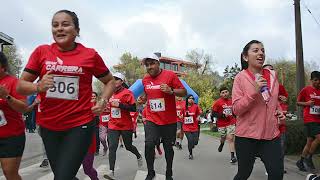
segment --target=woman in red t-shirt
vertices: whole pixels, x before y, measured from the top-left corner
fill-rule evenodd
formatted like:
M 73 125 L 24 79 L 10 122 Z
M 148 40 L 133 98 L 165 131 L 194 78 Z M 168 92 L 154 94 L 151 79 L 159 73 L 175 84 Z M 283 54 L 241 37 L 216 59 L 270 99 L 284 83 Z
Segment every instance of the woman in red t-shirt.
M 186 105 L 183 111 L 184 115 L 183 128 L 183 130 L 186 136 L 188 141 L 189 159 L 193 160 L 193 149 L 198 143 L 199 138 L 198 133 L 199 133 L 198 122 L 199 117 L 200 113 L 200 109 L 198 105 L 194 103 L 194 98 L 192 95 L 188 95 L 186 99 Z
M 25 145 L 25 131 L 24 133 L 25 126 L 23 121 L 21 112 L 27 111 L 28 107 L 26 103 L 26 97 L 16 94 L 16 87 L 18 80 L 17 78 L 8 74 L 8 61 L 4 54 L 0 51 L 0 158 L 1 168 L 6 179 L 21 179 L 21 178 L 18 172 L 21 160 Z
M 54 14 L 51 23 L 51 27 L 54 43 L 50 45 L 42 45 L 36 48 L 30 57 L 17 88 L 17 92 L 27 95 L 35 93 L 40 93 L 41 99 L 40 105 L 41 113 L 41 118 L 38 123 L 41 129 L 41 135 L 54 176 L 54 180 L 62 180 L 73 179 L 76 175 L 92 141 L 96 124 L 94 118 L 94 114 L 100 114 L 114 91 L 114 78 L 101 57 L 94 49 L 86 47 L 80 43 L 75 42 L 76 37 L 79 36 L 80 29 L 79 24 L 79 20 L 76 14 L 68 10 L 60 10 Z M 90 101 L 92 93 L 92 83 L 93 75 L 104 84 L 102 95 L 100 100 L 93 106 Z M 36 84 L 32 84 L 38 77 L 41 80 Z

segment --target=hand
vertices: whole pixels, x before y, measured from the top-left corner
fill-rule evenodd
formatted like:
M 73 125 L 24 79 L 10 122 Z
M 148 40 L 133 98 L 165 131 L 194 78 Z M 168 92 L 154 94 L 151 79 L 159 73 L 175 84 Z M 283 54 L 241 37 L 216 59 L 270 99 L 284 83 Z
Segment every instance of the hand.
M 94 114 L 98 115 L 102 113 L 105 108 L 106 104 L 105 101 L 98 101 L 91 109 Z
M 112 101 L 111 104 L 112 107 L 119 107 L 119 102 L 117 101 Z
M 171 87 L 170 87 L 166 84 L 161 84 L 160 86 L 160 90 L 165 93 L 170 94 L 172 94 L 172 90 Z
M 275 116 L 279 119 L 280 123 L 280 124 L 284 124 L 286 119 L 286 117 L 282 111 L 278 110 L 277 110 L 275 114 Z
M 8 91 L 4 86 L 0 85 L 0 98 L 4 99 L 7 98 L 5 97 L 9 95 Z
M 267 86 L 267 80 L 262 77 L 261 77 L 257 80 L 256 81 L 256 90 L 259 91 L 260 91 L 263 86 Z
M 33 103 L 34 106 L 40 104 L 40 100 L 39 99 L 35 99 Z
M 54 84 L 53 75 L 51 75 L 52 71 L 48 71 L 42 78 L 38 83 L 39 89 L 36 89 L 40 92 L 45 92 L 49 89 L 54 87 Z
M 287 98 L 285 96 L 279 95 L 279 99 L 283 102 L 286 102 L 287 100 Z
M 314 106 L 315 102 L 315 101 L 316 100 L 312 99 L 306 102 L 307 107 L 308 106 Z

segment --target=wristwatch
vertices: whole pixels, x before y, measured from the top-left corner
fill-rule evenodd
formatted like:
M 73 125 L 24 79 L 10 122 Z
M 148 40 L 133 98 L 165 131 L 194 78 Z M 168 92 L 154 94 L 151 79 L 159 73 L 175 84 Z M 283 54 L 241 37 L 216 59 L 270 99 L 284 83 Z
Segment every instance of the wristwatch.
M 8 95 L 5 97 L 7 101 L 9 101 L 13 98 L 9 95 Z

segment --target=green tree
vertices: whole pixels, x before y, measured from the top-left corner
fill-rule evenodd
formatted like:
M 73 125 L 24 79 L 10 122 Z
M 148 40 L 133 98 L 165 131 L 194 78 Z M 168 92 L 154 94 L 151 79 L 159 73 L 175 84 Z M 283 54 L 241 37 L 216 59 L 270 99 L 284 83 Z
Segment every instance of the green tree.
M 233 84 L 235 76 L 241 71 L 241 70 L 237 63 L 235 63 L 233 67 L 232 65 L 231 69 L 228 64 L 224 70 L 223 75 L 224 79 L 222 85 L 226 87 L 231 91 L 232 89 Z
M 132 56 L 131 53 L 126 52 L 126 53 L 123 54 L 120 59 L 120 63 L 116 66 L 114 66 L 115 71 L 123 73 L 125 76 L 128 84 L 130 85 L 134 83 L 137 79 L 142 79 L 145 73 L 145 70 L 141 63 L 141 62 L 136 56 Z
M 16 45 L 12 45 L 10 46 L 4 46 L 4 47 L 3 51 L 6 56 L 8 60 L 9 66 L 9 73 L 17 77 L 19 76 L 22 66 L 22 58 L 20 54 L 18 52 Z

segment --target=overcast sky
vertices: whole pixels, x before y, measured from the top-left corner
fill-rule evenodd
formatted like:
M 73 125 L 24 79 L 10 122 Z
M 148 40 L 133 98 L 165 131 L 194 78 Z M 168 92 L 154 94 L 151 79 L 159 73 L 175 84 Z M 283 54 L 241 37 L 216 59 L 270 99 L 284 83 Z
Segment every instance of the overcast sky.
M 236 61 L 238 64 L 241 50 L 246 43 L 253 39 L 261 40 L 265 46 L 267 58 L 286 58 L 294 60 L 295 56 L 295 41 L 293 0 L 180 0 L 112 0 L 32 0 L 7 0 L 1 2 L 0 21 L 0 31 L 13 37 L 23 57 L 24 66 L 31 53 L 38 45 L 52 43 L 51 26 L 51 19 L 56 10 L 67 9 L 76 12 L 80 21 L 80 37 L 78 41 L 88 47 L 95 48 L 104 59 L 107 65 L 111 66 L 119 63 L 119 57 L 125 52 L 129 52 L 136 56 L 141 57 L 155 51 L 160 51 L 163 55 L 184 59 L 187 52 L 193 49 L 202 49 L 213 56 L 215 69 L 220 72 L 228 65 L 233 65 Z M 301 9 L 302 15 L 302 23 L 304 50 L 304 57 L 306 61 L 320 63 L 320 26 L 314 20 L 303 5 L 306 4 L 310 9 L 316 18 L 320 21 L 320 0 L 303 0 Z

